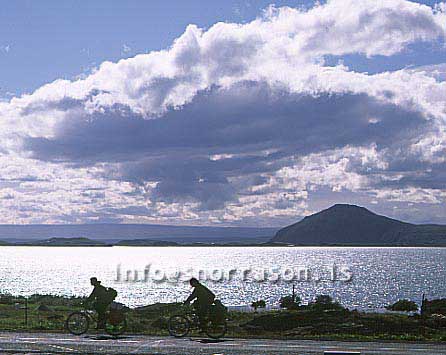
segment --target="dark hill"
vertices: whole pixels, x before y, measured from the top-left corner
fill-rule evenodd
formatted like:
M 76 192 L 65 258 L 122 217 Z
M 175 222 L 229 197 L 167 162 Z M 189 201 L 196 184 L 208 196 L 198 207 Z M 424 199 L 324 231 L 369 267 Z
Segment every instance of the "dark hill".
M 327 209 L 306 217 L 299 222 L 279 230 L 271 241 L 275 243 L 286 243 L 300 245 L 446 245 L 446 226 L 438 225 L 417 225 L 403 222 L 373 213 L 365 208 L 354 205 L 342 204 L 337 204 Z
M 132 240 L 122 240 L 114 244 L 114 245 L 119 246 L 178 246 L 179 244 L 175 242 L 171 241 L 156 240 L 146 239 L 134 239 Z
M 42 240 L 25 243 L 21 245 L 40 246 L 105 246 L 106 244 L 100 241 L 90 239 L 80 237 L 82 238 L 51 238 L 46 240 Z

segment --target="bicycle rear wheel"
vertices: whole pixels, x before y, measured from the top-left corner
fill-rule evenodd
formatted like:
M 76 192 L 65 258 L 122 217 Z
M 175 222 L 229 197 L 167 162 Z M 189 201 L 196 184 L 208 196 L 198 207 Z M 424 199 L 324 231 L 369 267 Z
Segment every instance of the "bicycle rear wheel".
M 89 329 L 89 325 L 90 321 L 88 316 L 85 313 L 78 311 L 70 314 L 66 320 L 65 324 L 66 328 L 71 334 L 76 335 L 81 335 L 85 333 Z
M 169 318 L 168 323 L 168 330 L 170 335 L 176 337 L 183 337 L 187 335 L 189 333 L 190 329 L 190 322 L 188 318 L 182 315 L 174 315 Z
M 111 321 L 107 319 L 106 323 L 105 328 L 106 333 L 115 337 L 121 335 L 126 331 L 127 327 L 127 322 L 125 317 L 121 318 L 123 319 L 117 320 L 113 320 Z
M 227 331 L 227 325 L 226 320 L 214 320 L 210 319 L 206 322 L 205 327 L 205 332 L 210 338 L 217 339 L 224 337 Z

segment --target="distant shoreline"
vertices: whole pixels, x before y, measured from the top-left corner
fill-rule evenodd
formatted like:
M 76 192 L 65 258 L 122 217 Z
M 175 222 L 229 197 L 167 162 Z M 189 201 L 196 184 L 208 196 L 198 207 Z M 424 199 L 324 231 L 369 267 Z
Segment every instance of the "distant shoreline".
M 346 248 L 446 248 L 446 245 L 392 245 L 386 244 L 366 245 L 360 244 L 356 245 L 346 244 L 320 245 L 290 245 L 268 244 L 195 244 L 161 245 L 117 245 L 113 244 L 93 245 L 60 245 L 28 244 L 15 244 L 11 243 L 11 244 L 0 245 L 0 247 L 68 247 L 72 248 L 87 247 L 92 247 L 97 248 L 104 247 L 108 248 L 115 247 L 121 247 L 138 248 L 142 247 L 147 248 L 159 247 L 163 248 L 192 247 L 265 247 L 277 247 L 300 248 L 313 248 L 318 247 L 335 248 L 339 247 Z
M 215 242 L 180 242 L 157 239 L 127 239 L 129 240 L 104 241 L 84 237 L 64 238 L 57 237 L 48 239 L 29 241 L 0 241 L 0 246 L 17 246 L 40 247 L 111 247 L 115 246 L 132 247 L 225 247 L 285 247 L 289 248 L 296 247 L 304 247 L 308 248 L 321 247 L 330 247 L 373 248 L 373 247 L 384 248 L 388 247 L 393 248 L 398 247 L 415 248 L 413 247 L 428 248 L 437 247 L 441 248 L 446 247 L 445 244 L 426 243 L 422 244 L 388 243 L 377 243 L 373 244 L 355 243 L 339 243 L 299 244 L 280 242 L 224 242 L 217 243 Z

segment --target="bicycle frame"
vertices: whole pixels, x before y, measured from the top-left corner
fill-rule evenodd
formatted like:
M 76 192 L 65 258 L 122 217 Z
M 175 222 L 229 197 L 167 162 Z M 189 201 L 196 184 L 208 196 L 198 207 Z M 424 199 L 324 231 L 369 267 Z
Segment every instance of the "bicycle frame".
M 95 323 L 98 324 L 98 316 L 97 311 L 89 309 L 85 307 L 82 310 L 76 311 L 69 315 L 66 321 L 66 326 L 70 333 L 75 335 L 79 335 L 83 334 L 88 331 L 91 326 Z M 127 326 L 127 322 L 124 315 L 122 315 L 122 318 L 115 318 L 111 320 L 107 317 L 104 329 L 109 334 L 113 336 L 118 336 L 125 332 Z M 76 314 L 81 316 L 87 322 L 84 327 L 76 328 Z M 74 328 L 71 328 L 70 318 L 74 317 Z
M 191 306 L 185 306 L 184 308 L 184 312 L 180 312 L 180 314 L 181 314 L 188 319 L 191 325 L 191 329 L 195 329 L 204 330 L 202 325 L 200 324 L 200 320 L 198 315 L 194 308 Z M 205 317 L 205 321 L 209 319 L 209 311 L 208 313 Z
M 198 329 L 202 328 L 201 327 L 198 315 L 194 312 L 189 312 L 184 314 L 185 316 L 186 317 L 187 317 L 191 324 L 191 328 Z
M 80 311 L 85 314 L 89 319 L 91 321 L 97 323 L 98 321 L 98 316 L 96 311 L 88 308 L 84 308 L 84 309 Z
M 223 337 L 227 331 L 227 327 L 226 320 L 222 323 L 218 322 L 216 323 L 209 314 L 205 315 L 204 324 L 201 324 L 200 319 L 198 315 L 195 311 L 196 310 L 188 308 L 177 314 L 173 315 L 169 318 L 168 327 L 169 333 L 173 336 L 177 337 L 181 337 L 185 336 L 190 333 L 191 330 L 198 329 L 206 334 L 210 337 L 216 339 Z M 182 322 L 181 319 L 182 318 L 187 321 L 186 323 Z M 180 324 L 179 328 L 175 327 Z M 217 324 L 217 328 L 213 327 Z M 215 329 L 217 332 L 216 334 Z

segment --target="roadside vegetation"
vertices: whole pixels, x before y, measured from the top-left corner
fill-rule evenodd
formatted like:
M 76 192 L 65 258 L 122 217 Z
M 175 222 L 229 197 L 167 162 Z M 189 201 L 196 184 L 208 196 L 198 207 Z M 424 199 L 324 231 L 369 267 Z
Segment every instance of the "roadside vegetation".
M 397 303 L 394 308 L 400 308 L 401 304 L 406 312 L 365 313 L 347 309 L 327 296 L 321 295 L 308 305 L 300 305 L 300 299 L 282 298 L 280 310 L 263 310 L 259 312 L 241 312 L 229 311 L 229 316 L 227 337 L 301 339 L 372 340 L 414 341 L 446 341 L 446 300 L 427 301 L 422 316 L 414 312 L 414 306 L 406 301 Z M 0 331 L 41 331 L 64 332 L 64 321 L 70 312 L 82 309 L 83 298 L 75 297 L 71 298 L 45 295 L 33 295 L 27 299 L 28 310 L 24 310 L 27 300 L 7 295 L 0 295 Z M 167 323 L 169 316 L 179 311 L 181 304 L 155 304 L 133 309 L 126 309 L 129 333 L 168 336 Z M 256 304 L 255 310 L 263 308 L 263 301 Z

